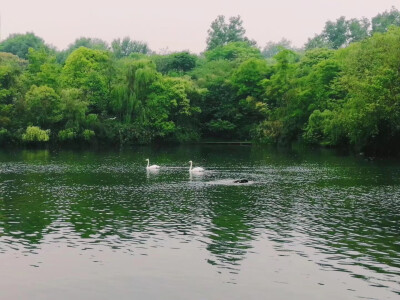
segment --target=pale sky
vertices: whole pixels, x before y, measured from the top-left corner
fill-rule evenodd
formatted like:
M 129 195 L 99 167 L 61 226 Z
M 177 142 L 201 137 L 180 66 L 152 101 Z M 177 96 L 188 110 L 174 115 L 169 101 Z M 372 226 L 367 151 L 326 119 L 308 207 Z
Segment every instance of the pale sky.
M 46 43 L 54 45 L 59 49 L 64 49 L 78 37 L 100 38 L 110 43 L 115 38 L 129 36 L 133 39 L 147 42 L 152 50 L 159 51 L 166 48 L 170 51 L 188 50 L 198 53 L 205 49 L 207 32 L 212 21 L 221 14 L 227 17 L 240 15 L 248 37 L 257 41 L 262 48 L 268 41 L 277 41 L 284 37 L 292 41 L 297 46 L 301 46 L 316 33 L 320 33 L 327 20 L 335 20 L 342 15 L 351 18 L 372 17 L 394 6 L 400 10 L 400 0 L 203 0 L 199 1 L 183 0 L 110 0 L 0 0 L 1 28 L 1 40 L 5 38 L 11 33 L 33 32 L 44 39 Z

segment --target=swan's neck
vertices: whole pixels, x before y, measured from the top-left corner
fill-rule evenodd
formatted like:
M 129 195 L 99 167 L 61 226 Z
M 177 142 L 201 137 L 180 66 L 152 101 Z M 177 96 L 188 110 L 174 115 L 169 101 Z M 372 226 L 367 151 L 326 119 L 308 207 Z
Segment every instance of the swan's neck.
M 190 162 L 190 169 L 189 169 L 191 172 L 192 168 L 192 162 Z
M 147 167 L 149 167 L 149 160 L 147 160 Z

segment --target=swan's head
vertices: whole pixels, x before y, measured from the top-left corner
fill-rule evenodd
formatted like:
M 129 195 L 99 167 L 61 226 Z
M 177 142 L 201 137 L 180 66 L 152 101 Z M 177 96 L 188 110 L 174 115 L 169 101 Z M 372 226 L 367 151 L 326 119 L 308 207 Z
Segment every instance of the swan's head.
M 145 158 L 145 161 L 149 161 L 148 157 L 146 160 Z
M 192 163 L 192 161 L 189 161 L 189 163 Z

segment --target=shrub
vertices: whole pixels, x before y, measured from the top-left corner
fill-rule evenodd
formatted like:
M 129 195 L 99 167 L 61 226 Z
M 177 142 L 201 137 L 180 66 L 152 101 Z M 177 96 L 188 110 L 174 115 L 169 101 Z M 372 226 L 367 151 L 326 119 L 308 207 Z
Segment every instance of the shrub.
M 63 130 L 59 131 L 58 135 L 58 139 L 61 141 L 67 141 L 74 140 L 76 138 L 77 134 L 72 128 L 70 128 Z
M 89 141 L 95 136 L 95 132 L 93 130 L 85 129 L 82 134 L 83 138 L 85 141 Z
M 50 130 L 43 130 L 36 126 L 28 126 L 25 133 L 22 136 L 22 140 L 26 142 L 45 142 L 49 141 Z

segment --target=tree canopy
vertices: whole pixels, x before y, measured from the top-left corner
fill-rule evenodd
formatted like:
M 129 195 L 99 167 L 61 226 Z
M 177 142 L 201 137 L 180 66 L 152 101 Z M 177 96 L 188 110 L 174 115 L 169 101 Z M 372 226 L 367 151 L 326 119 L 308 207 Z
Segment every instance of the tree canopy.
M 225 16 L 220 15 L 212 22 L 211 27 L 208 31 L 207 44 L 207 50 L 211 50 L 217 47 L 226 45 L 231 42 L 247 42 L 252 43 L 245 35 L 246 31 L 243 26 L 243 22 L 240 16 L 234 16 L 229 19 L 229 24 L 225 20 Z
M 6 39 L 0 43 L 0 52 L 5 52 L 14 54 L 23 59 L 25 59 L 28 57 L 29 49 L 32 48 L 36 50 L 43 48 L 49 48 L 45 45 L 44 40 L 37 36 L 33 33 L 27 33 L 25 34 L 12 34 Z
M 122 39 L 117 39 L 113 40 L 111 44 L 111 48 L 113 52 L 117 59 L 118 58 L 127 57 L 133 53 L 147 54 L 151 52 L 150 48 L 148 47 L 147 43 L 144 42 L 131 40 L 129 37 L 126 37 L 121 40 Z

